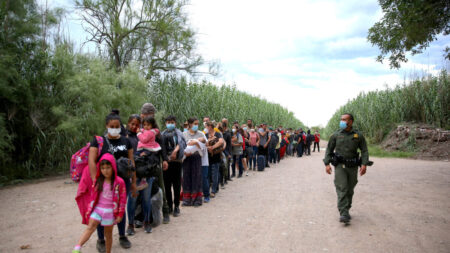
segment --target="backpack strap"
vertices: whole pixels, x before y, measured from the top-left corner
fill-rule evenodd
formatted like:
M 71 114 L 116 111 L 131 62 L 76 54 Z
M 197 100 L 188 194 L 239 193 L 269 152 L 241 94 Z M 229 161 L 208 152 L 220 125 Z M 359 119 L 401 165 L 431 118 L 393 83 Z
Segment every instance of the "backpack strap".
M 95 136 L 96 139 L 98 144 L 98 153 L 97 160 L 101 154 L 101 153 L 103 146 L 104 142 L 103 137 L 99 136 Z

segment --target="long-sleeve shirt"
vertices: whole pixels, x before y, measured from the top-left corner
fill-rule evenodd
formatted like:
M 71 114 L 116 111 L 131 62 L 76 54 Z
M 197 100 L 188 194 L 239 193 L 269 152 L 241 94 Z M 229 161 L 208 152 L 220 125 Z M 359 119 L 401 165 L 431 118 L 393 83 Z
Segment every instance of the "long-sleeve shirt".
M 368 150 L 366 141 L 364 137 L 359 131 L 353 129 L 349 131 L 341 130 L 337 131 L 330 137 L 325 155 L 324 161 L 325 165 L 329 165 L 331 161 L 331 154 L 335 151 L 345 159 L 349 159 L 356 158 L 359 149 L 361 152 L 362 165 L 367 165 L 369 158 Z

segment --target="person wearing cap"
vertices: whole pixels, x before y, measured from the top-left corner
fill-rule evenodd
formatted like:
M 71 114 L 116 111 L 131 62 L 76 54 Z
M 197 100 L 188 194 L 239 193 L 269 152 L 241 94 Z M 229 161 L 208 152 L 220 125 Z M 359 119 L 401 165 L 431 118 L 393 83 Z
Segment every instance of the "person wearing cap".
M 158 177 L 158 185 L 161 189 L 163 192 L 163 223 L 167 225 L 170 221 L 170 215 L 169 217 L 170 211 L 169 206 L 167 202 L 163 175 L 163 171 L 166 171 L 168 168 L 168 161 L 169 161 L 166 150 L 165 144 L 162 140 L 161 134 L 157 134 L 155 141 L 160 145 L 161 149 L 161 155 L 163 160 L 162 167 L 163 169 Z M 156 109 L 152 103 L 145 103 L 141 108 L 141 118 L 143 119 L 149 116 L 154 117 L 155 117 Z

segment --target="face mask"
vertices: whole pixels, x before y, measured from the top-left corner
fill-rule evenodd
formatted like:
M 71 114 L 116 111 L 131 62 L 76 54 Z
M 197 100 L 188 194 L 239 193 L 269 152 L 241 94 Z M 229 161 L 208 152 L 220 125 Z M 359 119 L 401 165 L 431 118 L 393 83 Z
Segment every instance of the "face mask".
M 175 129 L 175 124 L 169 124 L 171 123 L 167 124 L 166 125 L 167 129 L 171 131 Z
M 339 129 L 346 129 L 347 127 L 347 123 L 344 121 L 340 121 L 339 127 L 341 128 Z
M 243 130 L 246 131 L 247 131 L 247 127 L 244 127 Z
M 255 132 L 255 129 L 251 129 L 250 132 L 253 132 L 251 133 Z
M 198 131 L 198 125 L 193 125 L 192 130 L 194 131 Z
M 232 132 L 235 133 L 236 131 L 236 129 L 232 129 Z
M 263 128 L 259 128 L 259 132 L 262 133 L 264 132 Z
M 184 128 L 184 132 L 188 132 L 188 128 Z
M 204 130 L 207 135 L 208 133 L 208 128 L 205 128 Z
M 108 128 L 108 134 L 113 137 L 115 137 L 119 136 L 121 129 L 122 128 Z

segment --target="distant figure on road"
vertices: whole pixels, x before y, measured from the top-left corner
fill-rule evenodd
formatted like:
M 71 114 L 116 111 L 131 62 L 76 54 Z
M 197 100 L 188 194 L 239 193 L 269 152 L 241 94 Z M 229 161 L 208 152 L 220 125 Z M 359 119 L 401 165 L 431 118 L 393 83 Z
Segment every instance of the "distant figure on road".
M 319 144 L 320 140 L 320 135 L 316 129 L 314 136 L 314 146 L 313 151 L 314 153 L 317 145 L 318 152 L 320 152 L 320 148 Z
M 341 115 L 340 130 L 336 131 L 330 138 L 328 144 L 324 160 L 323 160 L 326 166 L 326 173 L 331 174 L 332 170 L 330 164 L 331 162 L 335 167 L 335 179 L 334 181 L 338 198 L 338 207 L 340 214 L 340 222 L 347 224 L 351 218 L 349 211 L 352 205 L 352 199 L 354 192 L 354 188 L 357 183 L 357 176 L 359 160 L 357 149 L 361 149 L 361 164 L 360 175 L 363 176 L 366 172 L 366 167 L 369 162 L 369 154 L 364 136 L 358 131 L 353 129 L 352 126 L 354 119 L 352 115 L 348 113 Z

